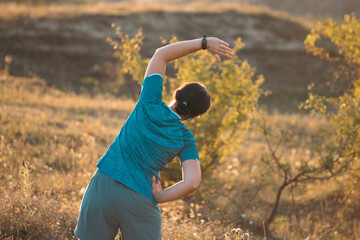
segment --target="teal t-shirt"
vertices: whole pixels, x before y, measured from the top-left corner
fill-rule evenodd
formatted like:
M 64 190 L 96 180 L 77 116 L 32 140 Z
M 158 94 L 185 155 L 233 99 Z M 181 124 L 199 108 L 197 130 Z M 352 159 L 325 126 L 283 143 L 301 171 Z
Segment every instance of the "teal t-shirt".
M 194 136 L 180 120 L 180 116 L 170 109 L 162 100 L 163 79 L 162 75 L 155 73 L 146 77 L 142 83 L 142 88 L 139 100 L 118 134 L 108 149 L 98 161 L 97 166 L 100 170 L 110 177 L 120 182 L 131 189 L 149 198 L 156 205 L 151 189 L 153 175 L 159 176 L 159 173 L 165 166 L 169 162 L 178 155 L 181 163 L 189 159 L 194 159 L 199 160 L 197 149 Z

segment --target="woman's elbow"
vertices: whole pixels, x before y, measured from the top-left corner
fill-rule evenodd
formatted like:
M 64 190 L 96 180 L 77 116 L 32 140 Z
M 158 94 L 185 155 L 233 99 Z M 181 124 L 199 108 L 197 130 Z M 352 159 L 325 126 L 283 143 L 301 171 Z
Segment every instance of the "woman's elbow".
M 159 49 L 161 48 L 157 48 L 154 53 L 153 55 L 157 55 L 156 54 L 158 55 L 161 50 Z
M 190 192 L 191 193 L 195 192 L 200 186 L 200 182 L 202 181 L 199 180 L 192 180 L 188 182 L 187 185 Z
M 166 61 L 166 63 L 170 61 L 167 59 L 167 55 L 164 48 L 162 47 L 161 47 L 156 49 L 154 54 L 153 57 L 155 57 L 159 59 L 162 59 L 165 63 Z
M 193 187 L 194 193 L 200 186 L 200 181 L 199 181 L 193 185 Z
M 155 51 L 154 55 L 152 56 L 162 56 L 163 54 L 163 50 L 160 46 L 160 48 L 157 48 Z

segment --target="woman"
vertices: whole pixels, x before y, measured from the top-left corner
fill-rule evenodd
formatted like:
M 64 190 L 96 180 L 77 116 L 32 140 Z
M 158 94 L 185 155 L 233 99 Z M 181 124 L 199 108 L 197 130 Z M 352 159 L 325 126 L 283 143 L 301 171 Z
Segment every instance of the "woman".
M 173 101 L 167 106 L 162 100 L 163 78 L 165 74 L 167 63 L 202 49 L 206 49 L 220 62 L 219 55 L 231 58 L 233 54 L 229 44 L 217 38 L 203 36 L 203 38 L 179 42 L 167 45 L 156 50 L 147 68 L 138 102 L 120 131 L 109 148 L 99 160 L 97 164 L 97 169 L 88 186 L 81 203 L 78 224 L 75 230 L 75 235 L 82 240 L 95 239 L 100 240 L 113 239 L 120 228 L 124 240 L 147 240 L 161 239 L 161 215 L 158 204 L 182 198 L 193 192 L 198 188 L 201 178 L 201 170 L 195 140 L 192 134 L 181 121 L 187 120 L 205 113 L 210 108 L 210 96 L 204 85 L 197 83 L 189 83 L 185 84 L 175 91 Z M 179 156 L 183 174 L 183 180 L 162 191 L 159 173 L 175 156 Z

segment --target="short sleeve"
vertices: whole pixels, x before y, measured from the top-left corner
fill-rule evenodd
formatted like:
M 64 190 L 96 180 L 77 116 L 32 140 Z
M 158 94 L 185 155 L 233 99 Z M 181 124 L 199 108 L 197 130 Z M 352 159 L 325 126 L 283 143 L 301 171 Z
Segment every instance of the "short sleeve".
M 161 74 L 157 73 L 155 73 L 146 77 L 142 83 L 141 93 L 140 96 L 139 101 L 149 102 L 160 101 L 162 100 L 163 78 Z
M 184 146 L 181 150 L 178 155 L 180 159 L 181 164 L 182 163 L 187 160 L 193 159 L 194 160 L 198 160 L 199 162 L 199 158 L 196 143 L 195 145 L 195 141 L 191 141 L 191 142 Z

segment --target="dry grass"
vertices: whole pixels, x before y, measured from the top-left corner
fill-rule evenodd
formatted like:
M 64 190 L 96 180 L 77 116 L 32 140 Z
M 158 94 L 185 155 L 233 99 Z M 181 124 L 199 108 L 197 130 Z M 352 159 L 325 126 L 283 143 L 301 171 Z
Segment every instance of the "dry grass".
M 0 239 L 74 239 L 73 232 L 82 195 L 89 180 L 94 172 L 97 159 L 107 148 L 119 130 L 136 102 L 103 94 L 93 97 L 86 94 L 65 93 L 54 88 L 48 88 L 43 80 L 36 78 L 24 78 L 11 76 L 4 70 L 0 75 L 0 179 L 3 184 L 0 188 Z M 201 188 L 197 194 L 186 200 L 161 205 L 163 217 L 163 239 L 224 239 L 224 233 L 238 227 L 249 231 L 252 239 L 260 239 L 264 236 L 262 225 L 269 213 L 279 179 L 275 176 L 267 176 L 267 170 L 262 167 L 260 159 L 266 150 L 266 145 L 261 134 L 252 129 L 236 144 L 232 154 L 217 168 L 212 177 L 203 180 Z M 352 198 L 345 198 L 349 183 L 346 175 L 325 183 L 317 182 L 307 185 L 300 185 L 295 189 L 285 191 L 278 215 L 272 227 L 273 234 L 280 239 L 360 239 L 360 223 L 358 216 L 360 193 L 355 191 Z M 258 7 L 235 3 L 211 2 L 204 5 L 202 1 L 163 4 L 124 1 L 116 4 L 104 3 L 80 5 L 57 5 L 39 6 L 10 4 L 0 4 L 1 14 L 0 19 L 3 23 L 20 19 L 63 18 L 85 15 L 123 15 L 154 11 L 196 13 L 235 11 L 250 14 L 264 14 L 289 21 L 296 22 L 307 28 L 312 24 L 312 20 L 305 21 L 265 7 Z M 295 165 L 300 158 L 310 159 L 309 137 L 329 127 L 327 120 L 298 114 L 281 114 L 277 112 L 265 115 L 271 125 L 275 130 L 289 125 L 294 131 L 293 141 L 280 147 L 281 155 Z
M 116 99 L 105 95 L 94 97 L 61 92 L 55 89 L 46 87 L 43 81 L 36 78 L 30 79 L 10 76 L 6 73 L 0 73 L 0 177 L 2 184 L 0 191 L 0 231 L 0 239 L 72 239 L 82 195 L 89 180 L 94 172 L 97 159 L 104 152 L 115 136 L 134 105 L 132 101 Z M 271 182 L 261 182 L 267 171 L 261 167 L 260 159 L 266 148 L 261 135 L 251 129 L 241 141 L 233 154 L 219 166 L 213 176 L 203 180 L 199 193 L 184 201 L 179 201 L 161 205 L 163 218 L 163 239 L 224 239 L 224 233 L 234 228 L 240 227 L 249 232 L 252 239 L 261 239 L 263 235 L 262 222 L 266 217 L 274 197 L 274 189 L 278 181 L 275 176 Z M 341 196 L 339 189 L 346 181 L 340 178 L 330 182 L 298 186 L 293 192 L 286 191 L 277 217 L 272 228 L 275 235 L 282 239 L 354 239 L 358 238 L 360 225 L 356 218 L 349 218 L 346 213 L 358 207 L 356 203 L 337 205 Z M 296 136 L 294 144 L 282 146 L 283 156 L 294 160 L 300 157 L 306 157 L 308 153 L 308 136 L 328 127 L 326 120 L 305 115 L 272 113 L 266 115 L 271 126 L 277 127 L 289 125 L 293 128 Z
M 99 96 L 92 98 L 82 95 L 77 95 L 61 92 L 55 89 L 46 87 L 43 81 L 36 78 L 30 79 L 15 77 L 3 73 L 0 77 L 1 94 L 0 103 L 0 118 L 1 122 L 0 135 L 0 178 L 3 183 L 0 190 L 1 205 L 0 210 L 2 217 L 0 221 L 0 239 L 72 239 L 82 195 L 88 182 L 96 168 L 95 165 L 97 160 L 111 142 L 135 104 L 131 101 L 115 99 L 110 96 Z M 177 235 L 181 239 L 198 239 L 202 236 L 210 236 L 210 226 L 203 224 L 196 225 L 191 217 L 187 221 L 185 215 L 181 214 L 181 228 L 174 228 L 174 212 L 170 210 L 169 205 L 164 206 L 164 239 L 172 239 Z M 181 210 L 179 201 L 174 207 Z

